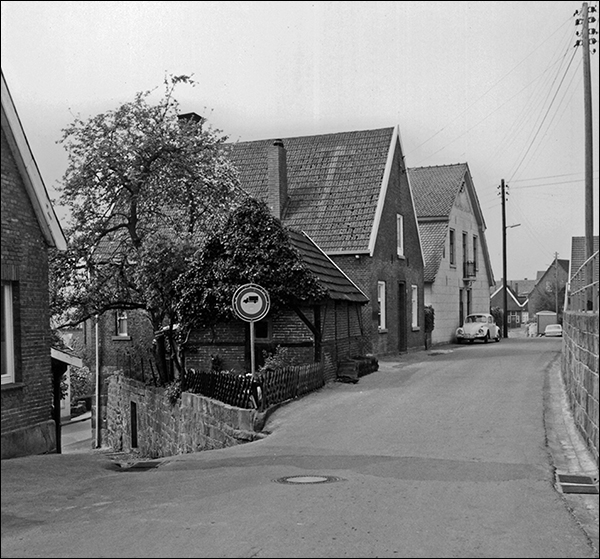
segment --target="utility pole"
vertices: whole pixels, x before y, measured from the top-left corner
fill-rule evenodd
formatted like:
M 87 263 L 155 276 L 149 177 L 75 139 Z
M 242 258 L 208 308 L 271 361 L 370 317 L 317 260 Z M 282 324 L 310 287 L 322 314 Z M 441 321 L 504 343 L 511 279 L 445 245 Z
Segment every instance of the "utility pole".
M 594 28 L 590 33 L 589 22 L 595 22 L 595 17 L 588 17 L 588 3 L 583 2 L 581 12 L 581 18 L 576 20 L 576 25 L 582 24 L 581 39 L 575 45 L 582 45 L 583 59 L 585 139 L 585 238 L 586 260 L 590 260 L 594 252 L 593 233 L 593 142 L 592 105 L 590 59 L 590 52 L 589 48 L 590 42 L 596 43 L 596 38 L 590 39 L 589 35 L 595 33 Z M 587 287 L 585 291 L 586 310 L 598 310 L 596 300 L 593 294 L 593 267 L 591 259 L 585 271 L 585 283 Z M 592 6 L 591 11 L 596 11 Z
M 506 212 L 505 208 L 506 198 L 506 188 L 504 179 L 501 179 L 501 186 L 500 184 L 502 203 L 502 221 L 503 241 L 502 245 L 503 259 L 503 325 L 502 329 L 504 338 L 508 338 L 508 304 L 507 291 L 508 287 L 507 278 L 507 268 L 506 245 Z
M 558 280 L 558 254 L 559 253 L 555 252 L 555 310 L 557 317 L 557 322 L 558 320 L 558 312 L 559 314 L 558 305 L 558 285 L 559 287 Z

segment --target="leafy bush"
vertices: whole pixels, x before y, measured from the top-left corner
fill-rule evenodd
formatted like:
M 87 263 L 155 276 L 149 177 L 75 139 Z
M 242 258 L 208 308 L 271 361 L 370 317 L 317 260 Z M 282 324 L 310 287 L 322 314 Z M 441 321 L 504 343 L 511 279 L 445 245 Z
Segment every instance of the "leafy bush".
M 295 365 L 297 364 L 295 359 L 290 354 L 289 349 L 278 345 L 273 353 L 263 351 L 264 363 L 257 371 L 260 374 L 267 371 L 275 370 Z
M 165 390 L 167 397 L 172 405 L 175 405 L 181 397 L 182 389 L 181 382 L 179 378 L 172 381 L 165 386 Z
M 425 314 L 424 319 L 425 324 L 424 325 L 425 332 L 428 333 L 432 332 L 434 330 L 435 314 L 434 308 L 430 305 L 424 307 Z

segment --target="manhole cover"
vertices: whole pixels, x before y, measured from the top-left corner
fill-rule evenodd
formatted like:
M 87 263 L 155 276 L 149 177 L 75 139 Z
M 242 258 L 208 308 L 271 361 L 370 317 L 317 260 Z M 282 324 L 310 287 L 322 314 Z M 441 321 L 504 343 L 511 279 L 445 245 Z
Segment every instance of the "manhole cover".
M 343 480 L 342 479 L 334 476 L 315 476 L 299 475 L 297 476 L 289 476 L 283 477 L 273 480 L 278 483 L 289 484 L 316 484 L 329 483 Z

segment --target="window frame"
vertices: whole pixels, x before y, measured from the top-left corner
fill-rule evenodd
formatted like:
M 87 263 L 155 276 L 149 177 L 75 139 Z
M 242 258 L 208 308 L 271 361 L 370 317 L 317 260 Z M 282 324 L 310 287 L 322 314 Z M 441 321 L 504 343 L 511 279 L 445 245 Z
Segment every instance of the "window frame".
M 130 340 L 131 338 L 129 333 L 128 322 L 128 315 L 126 310 L 117 310 L 115 313 L 115 333 L 112 339 L 123 340 Z M 124 323 L 124 329 L 121 327 Z
M 413 284 L 411 287 L 411 297 L 412 319 L 412 326 L 411 324 L 413 330 L 419 330 L 419 315 L 418 290 L 418 286 Z
M 386 282 L 384 281 L 377 281 L 377 291 L 378 313 L 378 332 L 385 332 L 387 329 L 387 318 L 386 307 L 387 303 Z
M 396 214 L 397 238 L 397 253 L 398 257 L 405 258 L 404 233 L 404 220 L 402 214 Z
M 6 368 L 6 372 L 2 370 L 1 375 L 1 385 L 14 384 L 16 380 L 15 339 L 15 333 L 13 289 L 13 284 L 9 281 L 2 280 L 2 311 L 1 316 L 2 324 L 2 328 L 5 338 L 3 342 L 6 346 L 2 348 L 2 368 Z
M 456 266 L 456 249 L 455 230 L 450 227 L 449 234 L 449 262 L 450 266 Z

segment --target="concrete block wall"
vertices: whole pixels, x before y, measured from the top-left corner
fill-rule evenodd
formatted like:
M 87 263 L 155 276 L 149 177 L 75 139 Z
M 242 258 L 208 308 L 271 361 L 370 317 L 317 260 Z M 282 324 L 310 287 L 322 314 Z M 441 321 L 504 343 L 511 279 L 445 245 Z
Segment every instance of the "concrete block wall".
M 175 405 L 170 402 L 165 389 L 145 385 L 141 382 L 126 378 L 119 372 L 111 376 L 108 389 L 106 435 L 103 439 L 115 451 L 128 451 L 135 448 L 144 456 L 155 458 L 233 446 L 258 439 L 265 416 L 256 410 L 241 409 L 203 396 L 184 392 Z M 138 425 L 132 429 L 132 421 Z
M 562 374 L 569 399 L 575 422 L 597 464 L 599 455 L 599 313 L 588 313 L 566 312 L 563 317 Z

